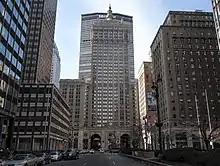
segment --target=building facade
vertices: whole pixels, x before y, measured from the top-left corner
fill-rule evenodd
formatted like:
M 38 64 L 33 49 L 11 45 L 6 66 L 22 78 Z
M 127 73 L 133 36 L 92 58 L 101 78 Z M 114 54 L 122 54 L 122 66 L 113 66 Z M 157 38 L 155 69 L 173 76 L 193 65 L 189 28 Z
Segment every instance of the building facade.
M 136 126 L 135 111 L 137 107 L 135 103 L 135 88 L 136 82 L 134 78 L 134 60 L 133 37 L 133 20 L 131 16 L 114 13 L 113 14 L 110 6 L 107 13 L 100 13 L 84 14 L 82 15 L 80 52 L 79 73 L 79 78 L 88 81 L 92 84 L 92 102 L 91 117 L 89 117 L 88 126 L 84 128 L 83 133 L 85 139 L 89 139 L 89 148 L 95 148 L 102 147 L 107 149 L 113 146 L 131 146 L 133 126 Z
M 57 150 L 65 148 L 68 146 L 69 133 L 70 127 L 70 108 L 69 106 L 61 95 L 58 89 L 52 84 L 22 84 L 20 90 L 20 100 L 18 104 L 18 109 L 15 123 L 14 138 L 14 148 L 18 150 L 23 150 L 27 151 L 34 150 L 32 151 L 45 150 Z
M 159 94 L 159 107 L 163 124 L 162 128 L 163 142 L 165 148 L 174 147 L 181 147 L 185 146 L 194 147 L 200 147 L 203 145 L 198 142 L 198 126 L 197 122 L 202 123 L 201 122 L 206 121 L 210 118 L 212 126 L 219 120 L 220 114 L 218 110 L 220 103 L 218 90 L 220 85 L 220 68 L 218 67 L 220 64 L 218 50 L 218 44 L 214 24 L 213 13 L 209 12 L 196 11 L 194 12 L 174 11 L 170 11 L 163 24 L 159 29 L 156 36 L 153 41 L 151 48 L 155 80 L 162 79 L 162 81 L 158 82 Z M 207 115 L 209 111 L 211 115 Z
M 151 127 L 155 124 L 156 120 L 156 102 L 154 98 L 152 89 L 153 83 L 153 73 L 152 62 L 143 62 L 138 72 L 138 76 L 139 94 L 139 103 L 140 119 L 144 141 L 145 148 L 147 148 L 151 147 L 151 142 L 150 131 Z
M 53 50 L 54 38 L 55 26 L 56 16 L 57 4 L 57 0 L 33 0 L 33 5 L 32 3 L 30 17 L 28 25 L 29 26 L 27 34 L 27 41 L 25 50 L 24 71 L 22 75 L 22 83 L 43 83 L 48 84 L 50 83 L 51 69 Z
M 55 42 L 54 41 L 53 50 L 52 61 L 51 70 L 50 83 L 54 84 L 58 89 L 59 87 L 60 76 L 61 68 L 61 60 L 59 55 L 59 51 L 57 46 Z
M 83 139 L 83 135 L 82 132 L 84 127 L 88 126 L 91 115 L 91 112 L 88 110 L 91 110 L 91 102 L 92 88 L 90 83 L 86 83 L 85 80 L 77 79 L 61 79 L 60 82 L 60 91 L 62 95 L 65 99 L 69 105 L 71 109 L 71 118 L 70 122 L 71 122 L 70 126 L 71 130 L 70 129 L 71 141 L 71 146 L 74 148 L 84 149 L 88 149 L 88 139 Z
M 20 80 L 23 66 L 24 62 L 24 52 L 26 40 L 27 29 L 29 17 L 31 2 L 33 0 L 22 1 L 2 0 L 0 3 L 0 134 L 0 147 L 3 148 L 7 147 L 9 148 L 11 147 L 12 135 L 14 123 L 14 119 L 16 114 L 19 88 Z
M 219 18 L 220 12 L 220 1 L 218 0 L 212 0 L 213 11 L 213 15 L 215 24 L 216 32 L 219 46 L 220 49 L 220 16 Z

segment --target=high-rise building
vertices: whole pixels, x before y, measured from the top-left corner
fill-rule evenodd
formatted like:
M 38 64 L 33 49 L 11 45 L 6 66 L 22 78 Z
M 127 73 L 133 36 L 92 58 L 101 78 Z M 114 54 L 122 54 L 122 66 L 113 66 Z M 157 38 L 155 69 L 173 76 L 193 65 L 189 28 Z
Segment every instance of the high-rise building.
M 67 148 L 68 144 L 70 127 L 70 107 L 54 84 L 22 84 L 20 90 L 20 101 L 18 104 L 18 109 L 15 123 L 14 136 L 14 148 L 18 150 L 26 151 L 55 150 L 59 150 Z
M 139 94 L 139 102 L 140 120 L 142 128 L 143 137 L 145 142 L 145 148 L 146 148 L 150 147 L 151 139 L 149 133 L 150 135 L 150 128 L 155 124 L 156 120 L 156 103 L 154 98 L 152 94 L 153 78 L 153 73 L 152 62 L 143 62 L 138 72 L 138 76 Z
M 60 63 L 61 59 L 60 61 L 59 51 L 55 42 L 54 41 L 53 50 L 52 61 L 51 70 L 50 83 L 54 84 L 58 89 L 59 87 L 60 76 L 61 66 L 61 61 Z
M 93 88 L 92 91 L 92 106 L 89 126 L 83 129 L 84 134 L 92 139 L 89 140 L 89 147 L 94 147 L 100 146 L 107 149 L 112 146 L 130 146 L 132 138 L 132 130 L 136 123 L 135 117 L 136 117 L 135 111 L 137 107 L 135 103 L 135 89 L 136 83 L 134 77 L 134 60 L 133 37 L 133 17 L 116 13 L 112 13 L 111 5 L 106 13 L 98 13 L 82 14 L 81 31 L 79 73 L 79 78 L 91 82 Z
M 56 16 L 57 4 L 57 0 L 33 0 L 32 8 L 30 16 L 27 40 L 25 51 L 24 70 L 22 77 L 22 83 L 44 83 L 50 84 L 51 69 L 53 50 L 54 38 L 55 26 Z
M 65 99 L 69 105 L 71 109 L 71 117 L 70 122 L 71 134 L 70 132 L 71 138 L 71 143 L 73 148 L 86 149 L 88 149 L 88 138 L 83 138 L 83 133 L 81 129 L 84 127 L 89 126 L 90 121 L 88 120 L 91 120 L 91 112 L 88 110 L 91 110 L 91 100 L 92 88 L 90 83 L 86 83 L 84 80 L 78 79 L 61 79 L 60 82 L 60 90 L 62 95 Z
M 213 128 L 220 117 L 220 113 L 218 109 L 220 106 L 220 100 L 218 90 L 220 86 L 220 68 L 218 67 L 220 64 L 218 50 L 218 45 L 215 28 L 214 26 L 213 13 L 209 12 L 195 11 L 196 12 L 176 11 L 170 11 L 163 24 L 159 29 L 156 36 L 153 41 L 151 48 L 155 81 L 157 81 L 159 92 L 159 107 L 163 124 L 162 129 L 162 134 L 164 137 L 164 143 L 165 148 L 174 147 L 181 147 L 185 146 L 194 147 L 199 147 L 200 145 L 198 137 L 198 117 L 200 122 L 207 121 L 210 117 Z
M 1 19 L 0 24 L 0 132 L 0 136 L 1 140 L 0 147 L 4 148 L 6 147 L 10 148 L 12 137 L 12 131 L 14 124 L 14 118 L 16 114 L 19 88 L 20 80 L 23 66 L 24 52 L 26 40 L 26 35 L 31 3 L 32 0 L 21 1 L 3 0 L 0 3 L 0 15 Z
M 217 36 L 219 48 L 220 48 L 220 1 L 216 0 L 212 0 L 213 11 L 213 15 L 216 29 Z

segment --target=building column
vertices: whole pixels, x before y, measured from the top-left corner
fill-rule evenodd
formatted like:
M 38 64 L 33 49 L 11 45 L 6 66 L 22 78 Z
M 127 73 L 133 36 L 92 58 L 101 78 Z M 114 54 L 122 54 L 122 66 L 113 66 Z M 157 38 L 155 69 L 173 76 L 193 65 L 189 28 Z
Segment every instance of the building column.
M 190 133 L 188 134 L 187 135 L 187 146 L 189 147 L 193 147 L 193 145 L 192 134 Z
M 10 118 L 9 120 L 8 131 L 6 142 L 6 147 L 10 149 L 12 148 L 13 133 L 14 123 L 14 118 Z

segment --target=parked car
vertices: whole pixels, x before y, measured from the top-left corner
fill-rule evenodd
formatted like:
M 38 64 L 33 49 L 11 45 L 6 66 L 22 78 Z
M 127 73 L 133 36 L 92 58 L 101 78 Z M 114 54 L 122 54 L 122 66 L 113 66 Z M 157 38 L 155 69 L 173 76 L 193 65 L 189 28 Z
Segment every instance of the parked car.
M 104 153 L 104 149 L 100 148 L 102 149 L 99 149 L 100 154 L 101 153 Z
M 39 166 L 43 165 L 43 166 L 47 164 L 50 164 L 51 162 L 51 156 L 46 153 L 36 153 L 35 156 L 38 157 L 38 164 Z
M 4 159 L 0 159 L 0 166 L 6 166 L 6 161 Z
M 58 161 L 62 160 L 63 155 L 61 155 L 63 154 L 57 151 L 54 151 L 49 154 L 51 158 L 51 161 Z
M 18 166 L 16 165 L 23 166 L 37 166 L 38 162 L 38 158 L 32 154 L 16 154 L 16 155 L 11 158 L 11 159 L 6 161 L 6 165 L 9 166 L 16 166 L 14 165 Z
M 93 148 L 92 150 L 91 148 L 90 153 L 93 154 L 94 152 Z
M 64 159 L 68 160 L 69 159 L 76 159 L 74 160 L 79 159 L 79 152 L 78 154 L 77 150 L 73 149 L 70 149 L 66 150 L 66 151 L 64 155 Z

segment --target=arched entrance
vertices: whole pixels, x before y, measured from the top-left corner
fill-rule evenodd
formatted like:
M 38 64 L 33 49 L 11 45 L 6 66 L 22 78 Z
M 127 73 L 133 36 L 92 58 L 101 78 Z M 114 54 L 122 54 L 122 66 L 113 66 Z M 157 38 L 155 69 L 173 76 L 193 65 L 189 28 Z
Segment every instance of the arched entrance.
M 101 148 L 101 137 L 97 134 L 93 134 L 91 137 L 91 149 L 97 150 Z
M 130 146 L 130 136 L 127 134 L 123 134 L 120 138 L 121 148 L 129 148 Z

